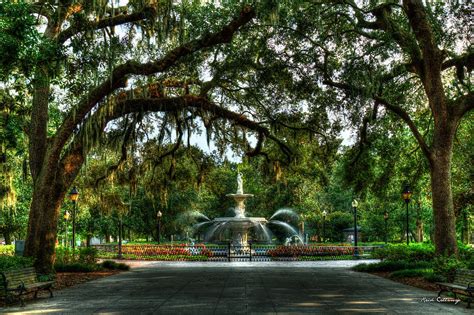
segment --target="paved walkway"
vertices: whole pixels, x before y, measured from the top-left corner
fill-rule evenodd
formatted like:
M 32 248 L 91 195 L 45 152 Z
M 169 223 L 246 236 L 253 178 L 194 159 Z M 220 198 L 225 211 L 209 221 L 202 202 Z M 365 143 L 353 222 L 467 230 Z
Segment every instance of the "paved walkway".
M 57 292 L 55 298 L 42 298 L 35 302 L 29 302 L 25 308 L 16 307 L 0 308 L 0 312 L 11 314 L 36 314 L 40 313 L 55 314 L 183 314 L 299 314 L 303 313 L 324 314 L 351 313 L 418 314 L 472 314 L 463 302 L 457 304 L 436 302 L 436 293 L 413 288 L 368 274 L 353 272 L 348 269 L 352 261 L 338 262 L 290 262 L 218 263 L 183 263 L 146 262 L 140 264 L 128 272 L 96 280 Z

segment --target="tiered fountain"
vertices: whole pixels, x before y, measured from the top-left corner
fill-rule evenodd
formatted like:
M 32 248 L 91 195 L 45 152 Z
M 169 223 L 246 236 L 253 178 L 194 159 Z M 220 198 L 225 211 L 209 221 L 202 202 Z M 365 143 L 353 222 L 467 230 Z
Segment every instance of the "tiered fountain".
M 242 175 L 240 172 L 237 176 L 237 192 L 234 194 L 228 194 L 225 196 L 232 197 L 236 203 L 234 210 L 235 216 L 231 217 L 219 217 L 211 220 L 201 214 L 200 217 L 206 219 L 206 222 L 202 222 L 195 225 L 196 229 L 205 225 L 209 226 L 205 234 L 205 241 L 221 241 L 224 239 L 229 240 L 233 246 L 248 246 L 249 234 L 252 233 L 254 237 L 254 241 L 270 243 L 272 238 L 272 233 L 268 226 L 274 225 L 282 227 L 290 237 L 295 235 L 299 237 L 297 232 L 292 226 L 285 222 L 273 218 L 283 214 L 296 216 L 295 213 L 288 209 L 283 209 L 279 210 L 268 220 L 262 217 L 246 217 L 245 212 L 245 200 L 253 195 L 244 193 Z

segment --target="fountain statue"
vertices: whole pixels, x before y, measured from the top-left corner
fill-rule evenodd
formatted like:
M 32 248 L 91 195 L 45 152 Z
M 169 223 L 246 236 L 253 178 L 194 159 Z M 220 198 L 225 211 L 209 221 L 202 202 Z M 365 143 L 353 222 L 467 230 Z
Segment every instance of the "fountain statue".
M 216 241 L 229 240 L 234 247 L 243 247 L 248 245 L 249 239 L 249 235 L 253 236 L 253 241 L 270 243 L 272 239 L 272 233 L 269 226 L 277 226 L 286 231 L 288 237 L 297 236 L 298 232 L 290 225 L 286 222 L 277 219 L 277 216 L 298 217 L 291 209 L 280 209 L 268 220 L 262 217 L 247 217 L 245 214 L 245 200 L 254 195 L 244 193 L 242 173 L 237 173 L 237 189 L 235 194 L 227 194 L 226 196 L 233 198 L 235 201 L 235 206 L 233 209 L 235 216 L 231 217 L 219 217 L 212 220 L 197 212 L 193 212 L 195 217 L 205 221 L 199 223 L 194 226 L 197 230 L 205 226 L 209 226 L 205 234 L 205 241 Z
M 243 185 L 242 174 L 239 172 L 237 176 L 237 188 L 238 186 L 236 194 L 243 194 Z

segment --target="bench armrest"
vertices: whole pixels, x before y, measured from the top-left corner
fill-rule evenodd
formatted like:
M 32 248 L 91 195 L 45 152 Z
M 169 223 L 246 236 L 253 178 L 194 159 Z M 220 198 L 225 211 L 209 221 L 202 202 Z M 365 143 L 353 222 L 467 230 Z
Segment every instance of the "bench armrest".
M 473 285 L 474 281 L 472 281 L 468 283 L 467 288 L 468 291 L 474 291 L 474 286 L 471 286 L 472 283 Z

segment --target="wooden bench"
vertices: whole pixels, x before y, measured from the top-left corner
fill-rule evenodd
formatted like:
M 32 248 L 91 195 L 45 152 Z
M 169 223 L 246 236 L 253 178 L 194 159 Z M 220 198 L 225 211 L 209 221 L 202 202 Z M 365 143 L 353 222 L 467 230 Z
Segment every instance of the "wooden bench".
M 436 284 L 439 286 L 440 290 L 438 294 L 439 298 L 443 292 L 452 292 L 457 300 L 456 294 L 461 294 L 468 297 L 467 302 L 468 303 L 467 308 L 470 308 L 470 305 L 473 299 L 474 289 L 474 270 L 458 269 L 456 271 L 454 281 L 451 283 L 445 283 L 437 282 Z
M 43 290 L 48 290 L 50 293 L 50 297 L 53 297 L 53 293 L 51 289 L 55 281 L 50 281 L 40 282 L 37 273 L 33 267 L 1 272 L 0 273 L 1 276 L 0 281 L 0 295 L 3 295 L 6 304 L 13 301 L 13 297 L 16 295 L 19 299 L 22 306 L 24 306 L 23 295 L 34 291 L 34 298 L 37 298 L 38 291 Z

